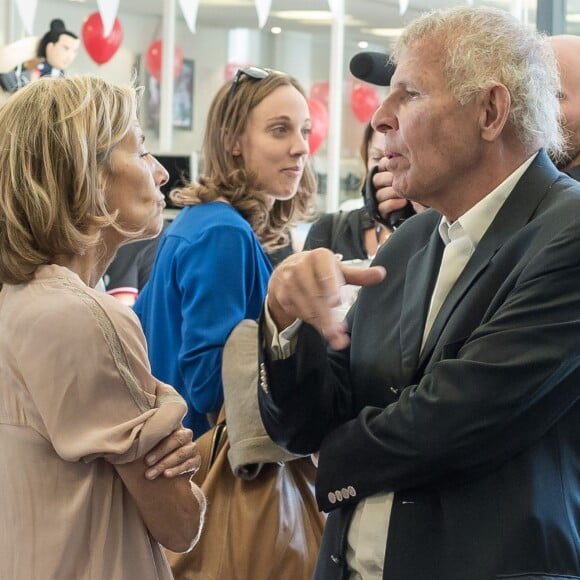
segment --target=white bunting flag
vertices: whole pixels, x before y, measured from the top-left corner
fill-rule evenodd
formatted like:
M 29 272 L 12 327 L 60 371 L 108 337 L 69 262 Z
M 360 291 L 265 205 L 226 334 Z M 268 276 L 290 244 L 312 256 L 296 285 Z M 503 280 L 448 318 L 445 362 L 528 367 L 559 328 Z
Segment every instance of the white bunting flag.
M 103 37 L 106 38 L 111 34 L 117 16 L 119 4 L 119 0 L 97 0 L 98 9 L 100 14 L 103 25 Z
M 199 0 L 179 0 L 179 2 L 184 18 L 189 29 L 193 35 L 196 31 L 196 22 L 199 3 Z
M 266 23 L 268 19 L 269 14 L 271 5 L 271 0 L 255 0 L 255 2 L 258 18 L 259 28 L 263 28 Z
M 399 8 L 400 14 L 401 16 L 405 14 L 407 10 L 409 2 L 409 0 L 399 0 Z
M 17 0 L 16 4 L 21 19 L 24 27 L 25 33 L 28 35 L 32 35 L 38 0 Z

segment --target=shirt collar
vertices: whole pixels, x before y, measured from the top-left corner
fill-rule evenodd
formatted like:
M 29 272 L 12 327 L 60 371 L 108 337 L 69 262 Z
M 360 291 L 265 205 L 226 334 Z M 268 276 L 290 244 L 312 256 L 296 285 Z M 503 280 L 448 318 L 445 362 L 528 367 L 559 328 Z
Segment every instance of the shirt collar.
M 499 211 L 517 183 L 536 157 L 537 152 L 524 162 L 499 185 L 454 222 L 450 223 L 444 215 L 439 225 L 439 233 L 445 245 L 463 235 L 468 236 L 474 248 L 476 247 L 491 224 Z

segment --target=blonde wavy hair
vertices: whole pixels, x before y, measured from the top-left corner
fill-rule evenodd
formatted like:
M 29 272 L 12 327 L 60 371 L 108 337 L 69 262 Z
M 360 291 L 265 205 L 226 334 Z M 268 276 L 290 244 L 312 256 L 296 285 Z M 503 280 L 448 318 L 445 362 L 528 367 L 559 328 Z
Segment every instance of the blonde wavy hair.
M 269 206 L 267 193 L 258 184 L 256 175 L 246 170 L 241 157 L 233 155 L 228 143 L 234 143 L 244 132 L 250 112 L 265 98 L 280 86 L 293 86 L 306 98 L 304 91 L 299 83 L 287 74 L 272 71 L 263 79 L 254 79 L 241 75 L 234 93 L 230 98 L 231 80 L 220 88 L 212 102 L 207 118 L 202 149 L 203 171 L 198 183 L 191 183 L 170 192 L 170 199 L 178 206 L 195 205 L 212 201 L 220 197 L 227 199 L 250 224 L 264 248 L 269 251 L 285 246 L 289 239 L 289 228 L 300 221 L 312 219 L 314 212 L 314 201 L 317 185 L 314 173 L 309 163 L 307 163 L 296 194 L 292 199 L 275 201 L 273 207 Z
M 127 133 L 137 117 L 138 90 L 131 86 L 120 86 L 89 75 L 76 77 L 41 79 L 26 86 L 10 97 L 0 108 L 0 245 L 0 283 L 19 284 L 30 280 L 39 266 L 52 263 L 56 255 L 82 255 L 100 242 L 102 229 L 109 226 L 120 228 L 115 222 L 116 214 L 109 213 L 105 204 L 104 189 L 111 150 Z
M 446 55 L 444 64 L 448 85 L 459 102 L 464 105 L 493 82 L 499 82 L 507 88 L 511 96 L 511 107 L 509 119 L 522 143 L 536 147 L 544 147 L 558 156 L 563 152 L 563 135 L 559 124 L 560 106 L 558 99 L 560 84 L 556 61 L 547 37 L 522 24 L 506 11 L 485 7 L 456 7 L 425 14 L 408 25 L 398 40 L 391 59 L 396 63 L 402 51 L 414 43 L 435 35 L 443 40 Z

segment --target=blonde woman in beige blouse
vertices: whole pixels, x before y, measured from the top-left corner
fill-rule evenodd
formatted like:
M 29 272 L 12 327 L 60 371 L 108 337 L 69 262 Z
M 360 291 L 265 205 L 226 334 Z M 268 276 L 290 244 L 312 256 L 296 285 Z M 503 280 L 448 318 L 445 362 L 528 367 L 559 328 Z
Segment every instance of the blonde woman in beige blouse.
M 172 577 L 159 543 L 175 551 L 186 551 L 198 540 L 205 508 L 203 493 L 190 482 L 190 472 L 199 466 L 200 459 L 190 431 L 180 427 L 187 406 L 173 388 L 158 381 L 150 373 L 144 337 L 135 314 L 114 298 L 93 290 L 120 244 L 157 235 L 162 227 L 163 196 L 159 188 L 168 178 L 166 170 L 145 150 L 143 134 L 137 120 L 135 89 L 118 86 L 90 77 L 37 80 L 14 95 L 0 109 L 0 417 L 0 578 L 8 580 L 164 580 Z

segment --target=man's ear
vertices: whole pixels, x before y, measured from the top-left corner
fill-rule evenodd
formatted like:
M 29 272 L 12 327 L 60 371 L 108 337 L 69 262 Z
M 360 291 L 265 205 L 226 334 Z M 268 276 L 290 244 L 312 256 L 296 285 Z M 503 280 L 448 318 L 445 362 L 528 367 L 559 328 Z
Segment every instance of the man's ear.
M 511 97 L 508 89 L 502 83 L 493 83 L 483 93 L 481 97 L 481 104 L 480 125 L 481 133 L 484 140 L 493 141 L 500 136 L 507 122 L 509 116 L 511 101 Z

